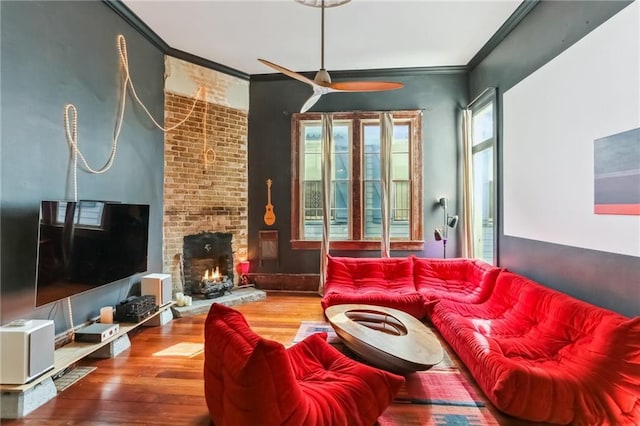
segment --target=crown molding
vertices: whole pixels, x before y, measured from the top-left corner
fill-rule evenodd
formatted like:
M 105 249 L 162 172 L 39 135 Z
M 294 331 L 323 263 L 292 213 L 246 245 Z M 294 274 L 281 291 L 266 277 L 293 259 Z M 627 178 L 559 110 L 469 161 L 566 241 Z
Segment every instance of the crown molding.
M 204 67 L 230 75 L 245 80 L 249 80 L 249 75 L 245 73 L 235 69 L 200 57 L 174 48 L 170 46 L 160 37 L 141 19 L 124 4 L 119 0 L 103 0 L 104 3 L 144 37 L 164 54 L 196 64 Z
M 400 68 L 378 69 L 354 70 L 342 70 L 330 71 L 332 78 L 370 78 L 403 77 L 430 74 L 444 74 L 467 73 L 467 66 L 435 66 L 433 67 L 414 67 Z M 262 82 L 269 81 L 274 81 L 291 80 L 291 78 L 281 73 L 269 73 L 267 74 L 252 74 L 250 77 L 251 81 L 258 81 Z M 299 72 L 306 77 L 313 80 L 315 75 L 316 71 Z
M 124 4 L 119 0 L 103 0 L 103 3 L 111 9 L 117 14 L 126 22 L 135 29 L 156 47 L 164 53 L 169 48 L 168 44 L 157 35 L 152 29 Z
M 470 71 L 486 58 L 508 35 L 531 11 L 541 0 L 524 0 L 505 22 L 478 52 L 474 56 L 467 64 L 466 68 Z
M 180 50 L 170 47 L 164 52 L 164 53 L 170 56 L 202 66 L 220 72 L 248 81 L 250 79 L 250 75 L 233 68 L 227 66 Z
M 454 66 L 417 67 L 379 69 L 355 70 L 343 70 L 331 71 L 331 75 L 337 78 L 351 78 L 355 77 L 362 78 L 373 77 L 377 78 L 437 74 L 460 73 L 469 72 L 490 54 L 496 47 L 529 13 L 541 0 L 524 0 L 506 21 L 466 65 Z M 275 81 L 289 79 L 280 73 L 271 74 L 249 74 L 213 61 L 174 48 L 170 46 L 120 0 L 102 0 L 104 3 L 164 54 L 245 80 L 260 81 Z M 310 71 L 300 73 L 311 79 L 315 76 L 316 71 Z

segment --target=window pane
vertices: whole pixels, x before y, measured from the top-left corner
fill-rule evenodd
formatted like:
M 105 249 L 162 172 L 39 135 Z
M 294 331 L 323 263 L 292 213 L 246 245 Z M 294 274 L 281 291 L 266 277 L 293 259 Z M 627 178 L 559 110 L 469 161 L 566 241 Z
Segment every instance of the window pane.
M 367 180 L 380 180 L 380 153 L 365 153 L 364 156 L 364 178 Z
M 305 220 L 316 220 L 322 218 L 322 190 L 320 181 L 305 181 L 303 194 L 304 216 Z
M 394 197 L 392 220 L 395 222 L 402 221 L 409 221 L 409 211 L 410 207 L 409 200 L 409 181 L 394 181 L 393 183 L 394 187 L 393 191 Z
M 350 188 L 351 146 L 350 140 L 351 128 L 349 123 L 343 123 L 339 124 L 334 122 L 333 129 L 333 155 L 332 159 L 333 195 L 330 220 L 331 220 L 330 233 L 330 238 L 337 240 L 348 240 L 350 236 L 349 227 L 350 222 L 349 218 L 351 194 Z
M 364 134 L 363 175 L 366 180 L 380 180 L 380 127 L 376 124 L 374 125 L 368 124 L 363 126 Z
M 363 126 L 364 138 L 364 152 L 375 152 L 380 153 L 380 126 L 377 124 L 367 124 Z
M 408 150 L 409 132 L 410 126 L 406 123 L 394 123 L 393 133 L 394 141 L 394 147 L 393 151 L 396 152 L 399 148 L 402 152 L 406 152 Z M 404 149 L 401 148 L 402 145 L 404 145 Z M 398 147 L 396 150 L 396 146 Z
M 349 221 L 349 204 L 350 198 L 349 181 L 334 181 L 333 186 L 333 197 L 331 209 L 331 217 L 330 236 L 335 239 L 344 240 L 349 238 L 349 229 L 348 225 Z
M 494 253 L 494 188 L 493 161 L 494 151 L 492 146 L 488 148 L 478 152 L 473 155 L 474 209 L 474 220 L 473 225 L 474 235 L 475 257 L 485 260 L 489 263 L 493 263 Z
M 408 180 L 410 175 L 409 157 L 409 153 L 392 153 L 392 165 L 391 170 L 392 176 L 392 180 Z
M 350 128 L 349 124 L 338 124 L 334 122 L 333 129 L 333 152 L 348 152 L 350 144 Z
M 334 179 L 349 179 L 350 159 L 350 154 L 347 152 L 343 153 L 335 153 L 333 157 Z
M 321 125 L 315 122 L 302 124 L 304 141 L 301 145 L 301 156 L 303 163 L 301 168 L 302 202 L 303 239 L 318 240 L 322 237 L 323 216 L 322 209 L 323 198 L 322 187 L 322 157 L 321 153 L 322 133 Z M 351 157 L 350 152 L 350 124 L 344 123 L 334 123 L 332 153 L 333 198 L 330 213 L 331 228 L 330 233 L 332 239 L 349 239 L 349 210 L 350 194 L 349 185 Z
M 304 157 L 304 170 L 303 175 L 306 180 L 321 180 L 321 155 L 318 153 L 305 153 Z
M 410 126 L 406 123 L 394 123 L 391 160 L 392 187 L 390 189 L 391 204 L 390 221 L 390 234 L 392 238 L 406 238 L 410 237 L 409 230 L 410 204 L 409 191 L 410 186 L 408 181 L 410 176 L 409 135 Z M 366 124 L 364 128 L 365 141 L 364 163 L 365 190 L 364 197 L 364 239 L 376 239 L 381 237 L 381 198 L 380 167 L 381 161 L 380 128 L 379 124 Z
M 473 146 L 474 146 L 493 137 L 494 122 L 493 111 L 493 103 L 490 103 L 477 112 L 474 112 L 472 121 L 473 123 Z
M 393 196 L 390 229 L 390 234 L 391 238 L 410 238 L 409 228 L 410 208 L 410 181 L 395 181 L 394 179 L 392 192 Z
M 380 238 L 381 234 L 381 220 L 380 197 L 381 186 L 380 182 L 364 182 L 364 221 L 363 225 L 364 229 L 364 239 Z
M 322 235 L 322 186 L 321 181 L 305 181 L 303 185 L 303 225 L 305 238 L 310 239 L 320 239 Z
M 320 125 L 312 124 L 303 124 L 303 138 L 304 142 L 303 147 L 303 152 L 308 153 L 320 153 L 321 141 L 321 137 L 322 131 Z

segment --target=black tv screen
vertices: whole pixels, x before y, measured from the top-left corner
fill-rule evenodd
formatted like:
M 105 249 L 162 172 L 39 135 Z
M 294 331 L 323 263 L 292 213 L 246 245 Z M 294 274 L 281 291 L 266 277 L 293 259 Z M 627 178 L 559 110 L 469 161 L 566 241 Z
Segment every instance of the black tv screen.
M 129 204 L 100 201 L 42 201 L 40 209 L 39 235 L 37 251 L 36 298 L 35 306 L 40 306 L 129 277 L 147 270 L 148 235 L 149 223 L 149 205 L 139 204 Z

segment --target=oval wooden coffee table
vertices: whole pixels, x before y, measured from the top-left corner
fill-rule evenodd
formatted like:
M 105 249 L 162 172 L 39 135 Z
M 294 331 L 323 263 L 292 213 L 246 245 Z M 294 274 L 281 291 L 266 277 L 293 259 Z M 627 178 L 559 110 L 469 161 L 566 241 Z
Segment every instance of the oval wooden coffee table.
M 443 350 L 437 337 L 427 327 L 414 317 L 404 312 L 390 308 L 378 306 L 359 304 L 343 304 L 331 306 L 325 310 L 325 314 L 336 333 L 344 342 L 347 347 L 365 360 L 378 367 L 395 372 L 404 373 L 425 370 L 443 360 Z

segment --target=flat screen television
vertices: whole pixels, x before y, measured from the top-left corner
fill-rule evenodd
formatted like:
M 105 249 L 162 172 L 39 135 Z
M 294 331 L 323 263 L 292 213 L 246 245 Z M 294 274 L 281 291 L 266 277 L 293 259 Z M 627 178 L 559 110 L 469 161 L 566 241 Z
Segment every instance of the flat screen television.
M 40 306 L 108 284 L 147 270 L 149 215 L 149 205 L 98 201 L 41 201 L 37 252 L 36 289 L 35 306 Z

